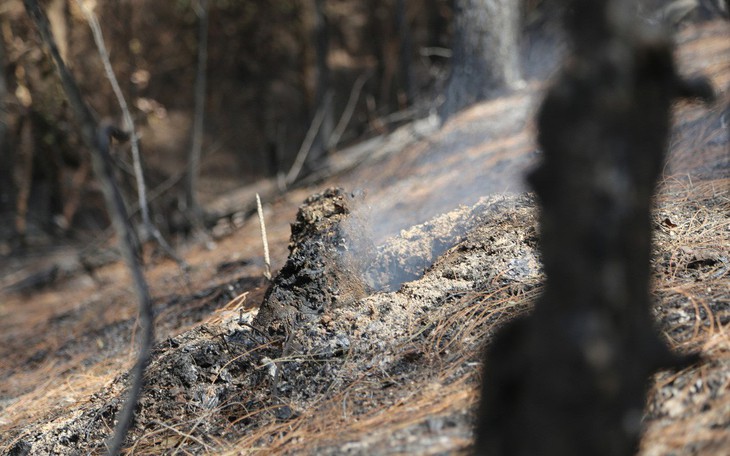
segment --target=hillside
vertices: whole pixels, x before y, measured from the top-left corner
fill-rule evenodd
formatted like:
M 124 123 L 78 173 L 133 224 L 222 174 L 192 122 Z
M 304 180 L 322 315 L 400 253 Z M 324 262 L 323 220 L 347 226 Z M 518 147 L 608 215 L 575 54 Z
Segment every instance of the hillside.
M 225 214 L 208 242 L 188 245 L 179 251 L 192 268 L 188 273 L 149 252 L 147 275 L 155 301 L 156 344 L 137 418 L 129 439 L 128 454 L 466 454 L 471 444 L 482 348 L 498 328 L 516 316 L 529 311 L 543 280 L 537 249 L 536 206 L 520 177 L 538 158 L 532 120 L 543 86 L 533 82 L 517 93 L 470 108 L 439 128 L 429 118 L 405 126 L 388 136 L 344 152 L 331 165 L 339 171 L 263 201 L 273 269 L 279 271 L 290 253 L 310 241 L 305 237 L 289 246 L 290 225 L 298 219 L 337 233 L 348 246 L 348 253 L 322 261 L 324 273 L 303 268 L 294 273 L 295 286 L 331 297 L 336 304 L 285 342 L 259 333 L 251 325 L 267 290 L 258 220 L 247 211 L 229 209 L 249 207 L 256 191 L 275 196 L 275 182 L 264 182 L 233 192 L 212 205 Z M 679 351 L 700 350 L 702 362 L 681 372 L 656 374 L 644 417 L 643 455 L 721 455 L 730 445 L 730 161 L 730 30 L 724 21 L 689 27 L 680 34 L 678 55 L 684 75 L 708 75 L 720 94 L 714 106 L 678 103 L 668 162 L 654 215 L 654 314 L 667 342 Z M 123 263 L 114 261 L 87 275 L 68 252 L 57 257 L 18 260 L 1 282 L 5 290 L 0 303 L 0 454 L 101 454 L 124 396 L 127 369 L 133 365 L 136 304 Z M 54 266 L 63 276 L 42 290 L 16 286 L 33 272 Z

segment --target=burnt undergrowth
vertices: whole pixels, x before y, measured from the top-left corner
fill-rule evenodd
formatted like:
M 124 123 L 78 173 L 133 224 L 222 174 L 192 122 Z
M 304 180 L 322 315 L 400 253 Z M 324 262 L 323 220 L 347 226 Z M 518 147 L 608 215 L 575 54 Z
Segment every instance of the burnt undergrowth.
M 337 237 L 348 242 L 318 248 L 352 255 L 347 268 L 363 269 L 364 297 L 355 299 L 328 291 L 331 301 L 303 303 L 312 311 L 272 330 L 253 324 L 269 283 L 255 277 L 260 273 L 260 239 L 255 220 L 238 225 L 228 239 L 217 237 L 218 250 L 194 249 L 185 254 L 194 266 L 190 285 L 163 264 L 150 265 L 159 341 L 155 346 L 138 415 L 124 449 L 125 454 L 239 454 L 250 450 L 279 454 L 466 454 L 472 447 L 482 348 L 504 324 L 528 312 L 543 291 L 537 244 L 534 197 L 523 195 L 496 195 L 406 229 L 377 245 L 351 239 L 348 225 L 359 226 L 360 199 L 336 191 L 328 193 L 346 195 L 348 214 L 339 214 Z M 727 321 L 728 231 L 727 179 L 720 175 L 694 177 L 706 153 L 722 165 L 726 132 L 717 130 L 727 98 L 727 88 L 709 114 L 714 120 L 708 128 L 685 120 L 704 116 L 702 108 L 680 103 L 671 148 L 672 166 L 666 168 L 650 226 L 655 240 L 651 251 L 652 305 L 649 310 L 662 338 L 678 352 L 702 352 L 702 363 L 679 371 L 663 371 L 653 376 L 644 415 L 640 454 L 720 454 L 727 445 L 728 376 Z M 129 378 L 119 373 L 128 367 L 134 350 L 127 340 L 117 340 L 122 355 L 86 365 L 81 351 L 66 361 L 53 358 L 55 348 L 75 337 L 135 316 L 118 267 L 111 265 L 99 269 L 97 285 L 76 277 L 75 282 L 54 284 L 49 292 L 34 293 L 32 303 L 14 295 L 0 303 L 4 323 L 3 370 L 16 369 L 1 383 L 0 454 L 98 454 L 104 452 L 103 440 L 117 413 Z M 295 221 L 296 206 L 311 193 L 322 193 L 322 189 L 298 189 L 266 208 L 274 265 L 284 262 L 288 222 Z M 727 24 L 715 24 L 699 33 L 693 48 L 726 56 Z M 319 280 L 308 271 L 302 279 L 293 273 L 283 291 L 297 298 L 286 301 L 297 316 L 298 300 L 310 300 L 297 285 Z M 499 123 L 504 111 L 486 115 L 513 99 L 468 114 L 472 124 Z M 386 159 L 368 172 L 375 181 L 405 163 Z M 727 66 L 718 65 L 712 76 L 718 87 L 727 87 Z M 35 369 L 17 370 L 30 351 L 39 354 Z M 491 158 L 493 147 L 472 150 L 475 164 L 478 153 Z M 22 332 L 15 328 L 21 307 L 26 320 Z M 446 181 L 427 175 L 436 192 Z M 463 137 L 458 118 L 448 130 Z M 95 339 L 86 339 L 90 351 L 100 350 Z M 697 73 L 702 65 L 696 58 L 690 73 Z M 376 197 L 394 192 L 386 184 Z M 178 324 L 178 312 L 191 318 Z
M 466 356 L 457 348 L 467 341 L 477 345 L 479 329 L 483 324 L 498 324 L 527 309 L 523 297 L 535 295 L 541 270 L 534 252 L 536 237 L 532 199 L 525 196 L 505 196 L 482 200 L 475 207 L 457 210 L 437 223 L 431 222 L 411 229 L 376 249 L 369 250 L 367 266 L 372 272 L 375 258 L 392 268 L 395 252 L 411 250 L 402 262 L 413 274 L 415 257 L 421 265 L 436 261 L 421 278 L 405 283 L 396 291 L 377 292 L 363 280 L 363 260 L 353 256 L 342 224 L 352 197 L 340 190 L 331 189 L 307 199 L 293 224 L 289 259 L 266 292 L 260 311 L 250 309 L 250 303 L 223 306 L 224 312 L 189 331 L 156 344 L 128 449 L 133 454 L 173 443 L 189 450 L 217 446 L 226 435 L 257 436 L 255 446 L 277 444 L 321 407 L 329 410 L 329 400 L 350 390 L 347 400 L 353 414 L 366 416 L 393 401 L 393 394 L 416 377 L 435 375 L 440 365 L 456 362 L 474 374 L 474 356 Z M 15 443 L 53 451 L 101 451 L 100 438 L 112 424 L 127 379 L 123 375 L 92 399 L 73 420 L 59 424 L 48 436 L 21 432 Z M 192 296 L 198 303 L 195 310 L 202 312 L 210 305 L 219 307 L 224 297 L 234 303 L 242 279 L 232 282 L 230 293 L 208 290 Z M 456 245 L 441 256 L 434 256 L 434 246 Z M 179 311 L 180 297 L 172 297 L 166 305 Z M 291 428 L 286 433 L 270 432 L 277 423 Z M 462 315 L 469 324 L 444 321 Z M 449 384 L 461 381 L 455 373 L 443 381 Z M 507 249 L 513 250 L 509 258 L 499 254 Z M 167 423 L 175 423 L 179 439 Z M 483 307 L 489 302 L 502 304 L 491 308 Z M 53 440 L 61 434 L 77 437 Z M 375 391 L 368 390 L 374 383 L 380 385 Z M 455 228 L 462 223 L 471 229 Z
M 418 453 L 440 449 L 447 452 L 463 451 L 470 446 L 482 346 L 504 325 L 527 313 L 543 291 L 534 197 L 524 195 L 490 197 L 405 231 L 372 250 L 366 264 L 372 271 L 379 257 L 384 269 L 392 268 L 393 258 L 402 258 L 402 268 L 433 262 L 416 277 L 389 290 L 375 291 L 367 285 L 361 298 L 331 293 L 329 302 L 312 302 L 299 284 L 334 280 L 339 263 L 351 272 L 356 262 L 342 259 L 352 250 L 342 249 L 347 230 L 327 231 L 333 224 L 325 216 L 317 219 L 336 242 L 329 245 L 309 226 L 311 237 L 301 236 L 301 227 L 293 227 L 301 242 L 292 246 L 296 252 L 314 238 L 313 250 L 339 252 L 329 264 L 312 252 L 301 257 L 320 262 L 320 278 L 308 270 L 300 277 L 295 273 L 246 299 L 246 287 L 262 286 L 249 276 L 238 276 L 234 265 L 231 280 L 206 286 L 188 299 L 172 294 L 157 319 L 186 306 L 203 314 L 214 304 L 217 309 L 200 323 L 155 345 L 135 423 L 125 448 L 126 454 L 156 454 L 174 451 L 235 453 L 241 448 L 265 448 L 271 452 L 294 454 L 377 454 L 386 448 Z M 654 275 L 659 281 L 654 293 L 659 304 L 651 312 L 669 341 L 690 350 L 721 329 L 728 316 L 720 297 L 706 290 L 716 289 L 727 274 L 722 265 L 728 251 L 702 233 L 723 231 L 716 217 L 703 218 L 703 200 L 661 203 L 651 222 L 657 241 L 652 253 Z M 71 411 L 61 406 L 36 424 L 7 428 L 12 438 L 5 450 L 31 448 L 31 454 L 104 451 L 103 441 L 120 406 L 127 377 L 108 377 L 104 386 Z M 718 425 L 711 412 L 721 404 L 723 361 L 717 357 L 702 371 L 685 371 L 686 378 L 663 372 L 651 399 L 647 418 L 651 437 L 682 421 L 675 411 L 705 397 L 711 409 L 701 414 L 709 424 Z M 257 323 L 257 306 L 273 295 L 288 297 L 292 325 L 268 328 Z M 329 190 L 309 198 L 299 212 L 317 212 L 342 197 L 351 198 L 343 191 Z M 445 244 L 448 236 L 438 233 L 461 233 L 453 238 L 453 246 L 429 261 L 434 246 Z M 699 310 L 696 315 L 691 312 L 693 298 Z M 697 378 L 707 381 L 697 390 Z M 455 225 L 471 227 L 462 233 Z

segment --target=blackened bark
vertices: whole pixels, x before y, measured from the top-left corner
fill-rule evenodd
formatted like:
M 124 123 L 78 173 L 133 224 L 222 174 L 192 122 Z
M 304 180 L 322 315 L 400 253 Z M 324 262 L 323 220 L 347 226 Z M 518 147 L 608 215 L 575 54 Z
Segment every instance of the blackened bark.
M 649 296 L 651 227 L 650 222 L 651 198 L 665 157 L 672 100 L 679 96 L 711 96 L 711 89 L 705 82 L 682 82 L 676 73 L 669 36 L 663 33 L 636 30 L 627 1 L 572 0 L 568 28 L 573 40 L 574 54 L 556 84 L 548 91 L 538 116 L 539 139 L 545 160 L 529 178 L 541 201 L 541 247 L 547 278 L 546 288 L 531 317 L 515 322 L 501 332 L 487 352 L 477 435 L 476 453 L 495 455 L 628 455 L 636 452 L 647 385 L 650 375 L 660 368 L 678 368 L 691 360 L 672 354 L 654 330 Z
M 456 0 L 451 74 L 445 92 L 445 99 L 439 110 L 440 116 L 445 119 L 467 106 L 494 96 L 506 90 L 521 79 L 519 65 L 519 48 L 520 12 L 519 3 L 511 0 Z
M 5 214 L 9 214 L 12 210 L 12 202 L 14 198 L 14 191 L 12 183 L 12 172 L 14 160 L 13 154 L 9 144 L 8 126 L 9 122 L 9 111 L 6 107 L 8 95 L 8 86 L 6 78 L 6 57 L 4 41 L 0 37 L 0 215 Z
M 194 119 L 190 151 L 188 161 L 185 183 L 185 191 L 188 214 L 195 225 L 201 225 L 203 216 L 196 194 L 198 187 L 203 142 L 205 109 L 205 97 L 207 85 L 207 65 L 208 43 L 209 13 L 209 5 L 208 0 L 200 0 L 198 11 L 198 33 L 197 66 L 196 70 Z
M 347 235 L 343 224 L 350 214 L 353 197 L 339 188 L 328 188 L 323 192 L 309 197 L 300 208 L 292 228 L 287 262 L 274 279 L 265 296 L 254 325 L 272 336 L 288 336 L 293 328 L 302 323 L 321 318 L 322 314 L 338 303 L 350 302 L 363 296 L 366 285 L 346 255 L 351 240 Z
M 400 69 L 399 69 L 402 92 L 405 97 L 404 103 L 409 106 L 413 101 L 414 97 L 413 86 L 413 77 L 410 64 L 412 56 L 412 43 L 410 27 L 406 11 L 405 0 L 397 0 L 396 5 L 395 17 L 396 23 L 396 30 L 400 39 L 400 47 L 399 52 L 400 56 L 399 63 Z
M 316 74 L 315 107 L 312 113 L 313 118 L 316 118 L 318 112 L 323 109 L 323 116 L 322 121 L 305 163 L 305 174 L 323 166 L 327 158 L 327 147 L 334 125 L 332 105 L 330 98 L 331 81 L 330 70 L 328 61 L 329 51 L 329 25 L 325 5 L 325 0 L 314 0 L 315 22 L 313 31 L 316 61 Z

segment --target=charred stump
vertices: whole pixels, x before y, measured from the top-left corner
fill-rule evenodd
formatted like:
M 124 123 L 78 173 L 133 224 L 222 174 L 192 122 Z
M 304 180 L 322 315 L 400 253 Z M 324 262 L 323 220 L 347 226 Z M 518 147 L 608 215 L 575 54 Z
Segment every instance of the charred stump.
M 668 139 L 672 100 L 680 96 L 712 97 L 709 85 L 701 81 L 690 83 L 680 80 L 673 59 L 671 42 L 666 31 L 640 31 L 629 12 L 631 2 L 572 0 L 568 28 L 573 40 L 573 55 L 554 86 L 548 92 L 538 115 L 539 139 L 544 155 L 543 163 L 528 177 L 541 202 L 541 250 L 548 281 L 532 315 L 506 327 L 487 350 L 476 438 L 476 453 L 495 455 L 631 455 L 637 450 L 643 408 L 650 375 L 660 368 L 679 368 L 692 359 L 672 354 L 654 329 L 649 293 L 651 232 L 650 213 L 652 196 L 663 164 Z
M 351 241 L 344 224 L 350 213 L 353 200 L 351 196 L 341 189 L 331 188 L 307 198 L 297 213 L 296 222 L 292 224 L 288 259 L 265 294 L 264 301 L 253 325 L 272 336 L 289 336 L 297 326 L 320 319 L 326 310 L 335 305 L 344 305 L 365 295 L 366 286 L 351 256 L 347 254 Z

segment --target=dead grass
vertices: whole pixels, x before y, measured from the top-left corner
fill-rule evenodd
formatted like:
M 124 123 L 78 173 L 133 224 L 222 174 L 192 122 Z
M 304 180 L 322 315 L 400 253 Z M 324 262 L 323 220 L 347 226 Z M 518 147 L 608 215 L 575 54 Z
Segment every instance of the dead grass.
M 660 197 L 656 217 L 655 296 L 660 327 L 671 346 L 680 352 L 698 352 L 702 358 L 700 363 L 678 372 L 663 372 L 656 375 L 650 392 L 646 418 L 646 431 L 641 448 L 641 455 L 682 454 L 724 455 L 730 445 L 730 345 L 730 220 L 730 201 L 726 178 L 713 181 L 667 187 Z
M 340 451 L 377 452 L 376 446 L 398 432 L 422 425 L 428 426 L 429 421 L 466 412 L 470 416 L 478 395 L 479 365 L 484 339 L 504 323 L 526 312 L 538 293 L 538 289 L 514 297 L 509 286 L 489 292 L 468 293 L 441 308 L 436 315 L 428 315 L 413 325 L 414 332 L 389 353 L 394 357 L 420 357 L 419 367 L 396 378 L 374 368 L 368 370 L 319 401 L 295 420 L 263 427 L 247 437 L 236 442 L 225 454 L 246 454 L 259 451 L 263 454 L 336 454 Z M 434 447 L 418 446 L 419 454 L 426 454 L 463 451 L 471 444 L 469 426 L 461 429 L 462 437 L 450 439 Z
M 411 334 L 392 350 L 395 356 L 422 356 L 419 368 L 396 379 L 382 375 L 371 369 L 320 400 L 295 420 L 263 427 L 228 448 L 224 454 L 334 454 L 347 451 L 357 454 L 378 453 L 378 443 L 402 431 L 419 436 L 426 444 L 422 447 L 410 442 L 410 448 L 423 454 L 466 452 L 470 444 L 470 424 L 474 407 L 478 398 L 479 366 L 483 344 L 504 323 L 528 311 L 541 289 L 533 286 L 526 292 L 515 292 L 513 287 L 494 287 L 488 292 L 467 293 L 445 302 L 439 310 L 414 322 Z M 656 212 L 655 284 L 658 320 L 669 344 L 680 352 L 699 351 L 704 359 L 700 364 L 676 373 L 658 373 L 651 389 L 646 419 L 647 430 L 642 443 L 642 455 L 669 454 L 724 454 L 729 439 L 730 381 L 730 295 L 727 260 L 730 256 L 730 222 L 726 216 L 730 207 L 723 192 L 707 183 L 693 186 L 690 193 L 665 190 L 659 197 L 660 204 Z M 464 415 L 462 434 L 436 444 L 429 436 L 429 422 L 452 416 Z M 674 319 L 675 312 L 684 312 L 690 318 Z M 400 454 L 390 446 L 388 454 Z

